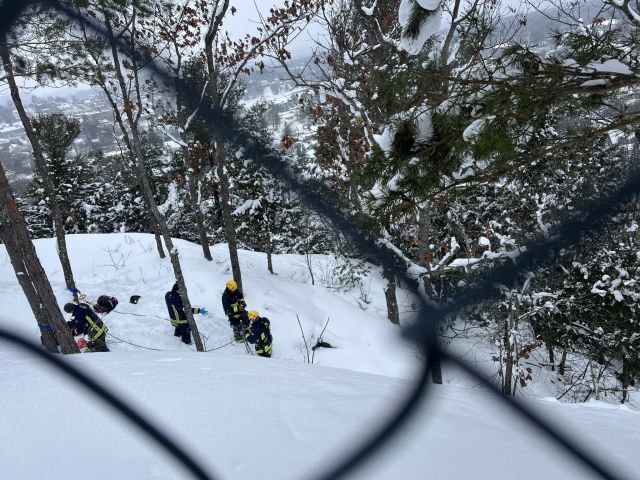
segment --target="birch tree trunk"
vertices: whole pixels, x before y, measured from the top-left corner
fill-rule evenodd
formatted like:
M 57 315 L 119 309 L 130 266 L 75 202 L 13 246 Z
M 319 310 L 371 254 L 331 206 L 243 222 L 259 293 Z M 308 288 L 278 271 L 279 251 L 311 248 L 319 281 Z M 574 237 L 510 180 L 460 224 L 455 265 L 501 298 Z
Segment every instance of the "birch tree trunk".
M 50 353 L 59 353 L 58 344 L 63 354 L 79 353 L 79 350 L 61 313 L 49 282 L 36 254 L 35 248 L 29 236 L 25 220 L 19 210 L 11 191 L 3 168 L 0 163 L 0 238 L 4 244 L 15 272 L 18 281 L 27 299 L 38 324 L 43 345 Z
M 21 100 L 13 72 L 13 67 L 10 54 L 4 37 L 0 42 L 0 55 L 5 73 L 5 79 L 10 89 L 11 97 L 33 151 L 33 157 L 36 168 L 42 178 L 48 205 L 50 209 L 57 243 L 57 251 L 62 267 L 65 283 L 68 289 L 75 289 L 76 286 L 68 254 L 64 229 L 64 219 L 59 203 L 54 184 L 49 174 L 42 148 Z M 74 301 L 78 300 L 77 294 L 74 292 Z

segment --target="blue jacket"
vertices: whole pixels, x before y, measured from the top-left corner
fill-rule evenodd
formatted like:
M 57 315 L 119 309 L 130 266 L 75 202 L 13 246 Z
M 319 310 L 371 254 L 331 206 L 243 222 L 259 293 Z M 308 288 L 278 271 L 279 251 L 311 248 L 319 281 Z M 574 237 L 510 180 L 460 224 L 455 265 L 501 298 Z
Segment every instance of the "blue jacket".
M 170 291 L 165 294 L 165 299 L 170 319 L 171 317 L 171 324 L 174 326 L 187 323 L 187 319 L 182 300 L 180 294 L 177 292 Z M 192 312 L 195 314 L 201 313 L 199 308 L 192 308 Z
M 247 331 L 246 340 L 250 343 L 254 344 L 255 342 L 257 348 L 271 345 L 272 341 L 272 336 L 270 330 L 270 321 L 265 317 L 257 317 L 251 324 Z
M 76 323 L 76 330 L 77 334 L 87 334 L 92 341 L 105 335 L 108 329 L 101 319 L 100 319 L 87 303 L 80 303 L 76 305 L 72 314 L 72 318 Z

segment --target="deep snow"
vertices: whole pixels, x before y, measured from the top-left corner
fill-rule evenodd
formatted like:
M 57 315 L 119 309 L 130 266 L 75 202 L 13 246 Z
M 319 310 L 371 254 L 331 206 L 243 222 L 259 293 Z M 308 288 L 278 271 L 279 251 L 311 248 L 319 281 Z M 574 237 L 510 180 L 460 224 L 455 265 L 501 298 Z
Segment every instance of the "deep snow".
M 162 298 L 173 282 L 169 261 L 157 258 L 152 236 L 141 234 L 69 236 L 68 242 L 77 283 L 88 295 L 111 294 L 121 299 L 117 310 L 104 318 L 113 334 L 129 342 L 163 350 L 149 351 L 110 339 L 111 353 L 74 355 L 64 358 L 112 387 L 189 448 L 217 478 L 252 479 L 312 478 L 346 452 L 385 418 L 410 387 L 417 368 L 416 351 L 400 339 L 398 329 L 386 321 L 380 276 L 372 272 L 369 305 L 362 301 L 359 289 L 343 292 L 311 285 L 305 259 L 292 254 L 274 258 L 275 277 L 267 273 L 264 253 L 240 252 L 247 302 L 273 321 L 274 359 L 250 357 L 241 346 L 230 346 L 202 354 L 173 338 Z M 118 478 L 157 479 L 187 478 L 185 473 L 156 448 L 98 401 L 25 354 L 4 346 L 0 349 L 0 379 L 3 407 L 0 414 L 0 479 Z M 432 387 L 430 396 L 405 432 L 352 478 L 372 479 L 407 478 L 575 479 L 591 477 L 550 443 L 455 371 L 445 371 L 446 385 Z M 637 477 L 640 418 L 637 409 L 600 402 L 565 404 L 545 398 L 526 401 L 579 439 L 582 444 L 612 464 L 625 467 L 628 478 Z M 224 244 L 214 247 L 214 262 L 206 262 L 195 245 L 177 240 L 193 305 L 208 307 L 209 317 L 196 317 L 210 349 L 228 342 L 233 337 L 221 311 L 220 296 L 230 273 Z M 0 323 L 36 341 L 37 328 L 4 251 L 0 245 Z M 52 240 L 39 240 L 36 246 L 61 304 L 69 301 Z M 330 321 L 323 339 L 338 348 L 317 350 L 314 365 L 306 364 L 296 313 L 308 338 L 317 338 L 328 317 Z M 314 269 L 316 280 L 331 281 L 330 257 L 316 256 Z M 143 295 L 138 306 L 126 303 L 131 294 Z M 401 302 L 409 308 L 411 302 L 401 294 Z

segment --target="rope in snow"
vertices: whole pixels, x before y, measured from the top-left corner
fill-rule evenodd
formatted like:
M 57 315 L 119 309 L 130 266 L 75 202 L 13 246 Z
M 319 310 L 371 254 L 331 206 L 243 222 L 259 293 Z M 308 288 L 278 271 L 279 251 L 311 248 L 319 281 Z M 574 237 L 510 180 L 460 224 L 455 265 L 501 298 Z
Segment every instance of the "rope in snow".
M 225 347 L 234 343 L 234 340 L 231 340 L 231 341 L 223 345 L 209 349 L 205 349 L 205 352 L 209 352 L 217 350 Z
M 165 321 L 171 321 L 163 317 L 160 317 L 156 315 L 148 314 L 140 314 L 129 312 L 123 312 L 115 309 L 111 311 L 113 312 L 125 315 L 131 315 L 141 317 L 153 317 L 158 318 Z M 143 346 L 132 343 L 122 339 L 108 332 L 107 334 L 112 337 L 124 343 L 144 349 L 150 350 L 161 351 L 165 351 L 159 349 L 148 347 Z M 209 349 L 205 349 L 205 352 L 209 352 L 213 351 L 218 350 L 232 344 L 235 341 L 233 340 L 225 344 Z M 248 352 L 253 356 L 253 353 L 248 346 L 245 341 L 244 342 Z M 208 339 L 205 335 L 201 333 L 202 336 L 204 336 Z
M 120 341 L 120 342 L 128 344 L 142 349 L 158 351 L 165 351 L 160 349 L 149 347 L 147 347 L 135 344 L 122 339 L 108 332 L 107 331 L 107 335 L 114 338 L 115 339 Z
M 113 312 L 124 315 L 130 315 L 140 317 L 152 317 L 156 318 L 169 322 L 170 320 L 165 317 L 158 316 L 153 314 L 141 314 L 130 312 L 125 312 L 118 310 L 115 309 L 111 311 Z

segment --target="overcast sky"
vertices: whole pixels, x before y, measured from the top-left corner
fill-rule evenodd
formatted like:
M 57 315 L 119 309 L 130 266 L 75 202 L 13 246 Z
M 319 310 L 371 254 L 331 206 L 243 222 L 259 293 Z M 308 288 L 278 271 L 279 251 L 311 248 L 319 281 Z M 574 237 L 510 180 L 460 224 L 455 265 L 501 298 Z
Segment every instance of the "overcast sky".
M 231 3 L 237 10 L 235 15 L 228 14 L 224 22 L 224 27 L 230 34 L 234 38 L 241 37 L 248 33 L 250 34 L 255 33 L 258 26 L 259 16 L 258 11 L 264 15 L 268 15 L 269 9 L 274 6 L 282 6 L 285 0 L 236 0 Z M 317 26 L 312 25 L 296 39 L 290 48 L 294 56 L 302 54 L 308 54 L 313 46 L 313 40 L 323 33 Z M 64 95 L 76 89 L 46 87 L 37 89 L 34 93 L 38 95 L 48 96 L 49 95 Z M 525 4 L 518 0 L 501 0 L 504 6 L 508 5 L 517 8 Z M 0 103 L 5 103 L 8 99 L 8 93 L 3 89 L 0 93 Z M 364 6 L 373 4 L 373 0 L 363 0 Z M 27 98 L 30 96 L 25 92 Z

